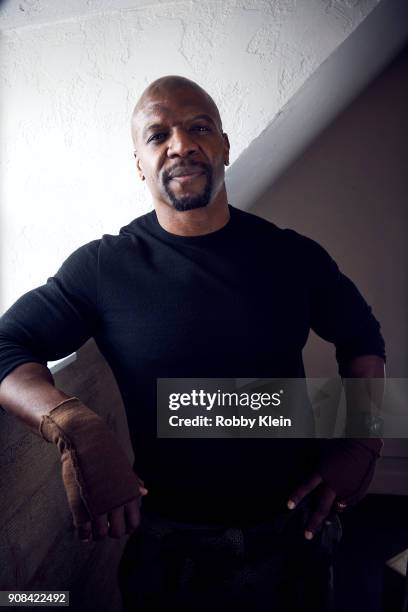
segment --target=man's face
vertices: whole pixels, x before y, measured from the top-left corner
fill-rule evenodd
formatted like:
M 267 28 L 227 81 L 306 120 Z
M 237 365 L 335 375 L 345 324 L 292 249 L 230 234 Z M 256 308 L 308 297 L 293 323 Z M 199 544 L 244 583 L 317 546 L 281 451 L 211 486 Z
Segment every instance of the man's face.
M 145 179 L 155 201 L 163 202 L 181 211 L 207 206 L 216 196 L 224 184 L 224 164 L 228 163 L 229 144 L 227 135 L 223 133 L 213 106 L 200 91 L 188 86 L 184 86 L 149 95 L 145 101 L 134 122 L 137 168 L 141 178 Z

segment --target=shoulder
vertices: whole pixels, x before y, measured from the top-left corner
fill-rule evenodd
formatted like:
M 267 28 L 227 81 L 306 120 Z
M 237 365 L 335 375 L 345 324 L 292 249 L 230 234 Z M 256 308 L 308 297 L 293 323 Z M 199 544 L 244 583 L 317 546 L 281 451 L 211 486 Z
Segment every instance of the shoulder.
M 282 232 L 283 238 L 291 249 L 298 254 L 303 257 L 309 262 L 314 263 L 326 263 L 333 262 L 333 260 L 326 249 L 318 242 L 311 238 L 301 234 L 294 230 L 290 229 L 284 229 Z
M 271 248 L 274 246 L 278 247 L 281 253 L 288 256 L 301 258 L 303 262 L 318 263 L 333 261 L 327 251 L 316 241 L 289 228 L 282 228 L 270 221 L 260 217 L 252 213 L 231 207 L 233 216 L 237 224 L 248 236 L 252 236 L 256 240 L 265 238 Z
M 271 222 L 250 212 L 240 209 L 230 205 L 230 214 L 235 226 L 249 233 L 253 232 L 258 233 L 276 234 L 282 231 L 278 226 Z
M 153 221 L 154 212 L 153 211 L 136 218 L 120 229 L 118 234 L 104 234 L 99 242 L 99 250 L 102 254 L 118 252 L 119 253 L 129 249 L 133 250 L 135 246 L 146 238 L 146 234 Z
M 118 234 L 104 234 L 101 238 L 93 240 L 75 249 L 64 261 L 55 275 L 56 278 L 62 280 L 70 279 L 75 277 L 79 280 L 93 277 L 97 272 L 104 269 L 111 264 L 117 265 L 117 263 L 123 260 L 127 253 L 133 256 L 134 251 L 143 235 L 143 227 L 151 212 L 135 219 L 127 225 L 121 228 Z
M 101 240 L 97 239 L 83 245 L 74 250 L 65 260 L 60 267 L 56 274 L 57 277 L 62 277 L 67 274 L 70 274 L 82 276 L 85 271 L 97 265 L 99 249 Z

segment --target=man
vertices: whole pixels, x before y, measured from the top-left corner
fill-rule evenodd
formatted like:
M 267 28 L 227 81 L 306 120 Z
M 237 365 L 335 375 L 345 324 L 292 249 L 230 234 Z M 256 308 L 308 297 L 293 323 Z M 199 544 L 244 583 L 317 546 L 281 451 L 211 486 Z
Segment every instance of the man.
M 384 346 L 377 321 L 354 285 L 342 275 L 329 255 L 315 242 L 234 208 L 228 203 L 223 170 L 229 162 L 229 141 L 214 101 L 200 86 L 180 76 L 159 78 L 146 89 L 133 111 L 132 126 L 137 172 L 152 194 L 154 211 L 129 223 L 117 236 L 105 236 L 76 250 L 47 284 L 24 295 L 4 316 L 1 323 L 0 404 L 57 445 L 61 453 L 65 488 L 80 538 L 119 537 L 136 529 L 127 546 L 121 569 L 121 583 L 126 609 L 198 612 L 211 606 L 231 610 L 329 610 L 331 554 L 338 535 L 337 512 L 361 497 L 367 489 L 381 445 L 379 440 L 333 440 L 324 444 L 305 439 L 158 439 L 156 435 L 156 382 L 158 378 L 304 378 L 302 351 L 311 327 L 335 345 L 341 376 L 379 378 L 384 374 Z M 80 402 L 56 389 L 45 363 L 71 353 L 92 335 L 115 374 L 126 408 L 135 457 L 134 473 L 103 422 Z M 143 495 L 142 520 L 140 527 L 140 503 Z

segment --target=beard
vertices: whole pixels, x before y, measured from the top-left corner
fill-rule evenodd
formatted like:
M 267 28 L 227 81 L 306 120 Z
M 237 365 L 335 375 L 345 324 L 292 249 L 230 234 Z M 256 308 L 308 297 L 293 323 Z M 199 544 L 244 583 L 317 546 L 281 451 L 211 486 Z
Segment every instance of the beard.
M 204 187 L 201 192 L 194 195 L 182 196 L 181 197 L 174 194 L 169 185 L 171 178 L 168 173 L 164 173 L 163 180 L 164 189 L 167 196 L 175 210 L 180 211 L 187 211 L 207 206 L 210 201 L 213 188 L 213 176 L 211 167 L 203 164 L 194 164 L 202 169 L 206 179 Z

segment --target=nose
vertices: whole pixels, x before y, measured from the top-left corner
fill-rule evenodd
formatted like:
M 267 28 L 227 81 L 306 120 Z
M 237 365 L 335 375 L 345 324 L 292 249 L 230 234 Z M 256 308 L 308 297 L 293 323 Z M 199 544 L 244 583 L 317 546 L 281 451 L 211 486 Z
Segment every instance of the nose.
M 175 128 L 172 133 L 168 143 L 168 157 L 187 157 L 193 154 L 198 150 L 198 146 L 188 131 L 180 128 Z

